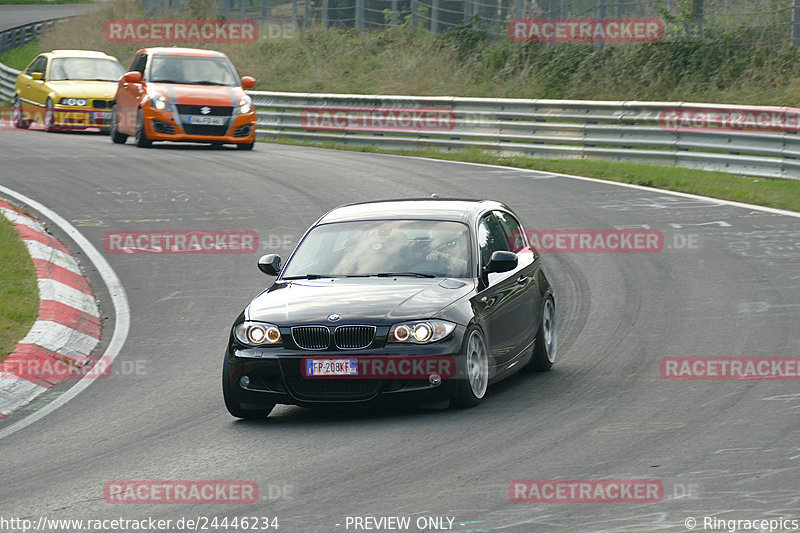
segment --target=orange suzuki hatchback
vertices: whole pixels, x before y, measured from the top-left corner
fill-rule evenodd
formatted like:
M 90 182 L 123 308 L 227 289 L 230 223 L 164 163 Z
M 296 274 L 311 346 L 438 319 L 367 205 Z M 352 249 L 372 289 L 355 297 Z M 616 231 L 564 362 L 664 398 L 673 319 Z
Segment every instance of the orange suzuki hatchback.
M 254 87 L 256 81 L 247 75 L 240 79 L 226 54 L 215 51 L 174 47 L 141 49 L 137 52 L 130 68 L 119 80 L 111 120 L 111 137 L 114 143 L 124 144 L 128 136 L 133 136 L 138 147 L 148 147 L 155 141 L 209 142 L 213 145 L 232 144 L 243 150 L 252 150 L 255 141 L 256 113 L 251 100 L 244 90 Z

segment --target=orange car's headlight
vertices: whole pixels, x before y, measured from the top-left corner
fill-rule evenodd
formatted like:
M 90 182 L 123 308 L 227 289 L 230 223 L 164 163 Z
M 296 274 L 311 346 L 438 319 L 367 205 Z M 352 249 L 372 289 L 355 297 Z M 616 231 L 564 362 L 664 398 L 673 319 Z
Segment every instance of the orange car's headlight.
M 248 95 L 244 95 L 239 101 L 238 113 L 242 114 L 249 113 L 252 109 L 252 100 Z

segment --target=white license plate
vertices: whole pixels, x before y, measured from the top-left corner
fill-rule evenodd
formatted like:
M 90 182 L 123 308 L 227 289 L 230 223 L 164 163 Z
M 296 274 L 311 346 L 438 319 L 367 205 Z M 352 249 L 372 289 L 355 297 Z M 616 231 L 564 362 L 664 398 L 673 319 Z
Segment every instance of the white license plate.
M 222 116 L 215 116 L 193 115 L 188 115 L 188 123 L 195 125 L 210 125 L 221 126 L 225 125 L 225 121 L 226 117 Z
M 106 120 L 110 120 L 113 114 L 109 111 L 94 111 L 96 112 L 92 112 L 92 119 L 95 120 L 99 119 Z
M 339 376 L 358 375 L 358 368 L 356 359 L 317 359 L 313 360 L 306 360 L 305 376 Z

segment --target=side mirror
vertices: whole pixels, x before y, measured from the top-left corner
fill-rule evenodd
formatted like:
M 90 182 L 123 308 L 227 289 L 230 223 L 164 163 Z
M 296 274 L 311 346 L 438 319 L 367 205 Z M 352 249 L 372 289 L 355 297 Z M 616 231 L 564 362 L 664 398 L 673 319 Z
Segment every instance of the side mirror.
M 506 272 L 515 269 L 518 264 L 518 258 L 516 253 L 508 251 L 502 251 L 498 250 L 493 253 L 488 264 L 485 266 L 485 274 Z
M 249 76 L 243 76 L 241 79 L 241 85 L 243 89 L 251 89 L 255 87 L 256 81 L 253 77 Z
M 142 73 L 137 71 L 129 71 L 124 74 L 122 78 L 124 82 L 133 83 L 140 83 L 142 80 Z
M 258 261 L 258 268 L 264 273 L 271 276 L 276 276 L 279 274 L 281 267 L 281 259 L 279 255 L 275 254 L 268 254 L 261 257 Z
M 31 74 L 31 78 L 34 80 L 41 81 L 43 78 L 43 73 L 39 72 L 35 72 Z

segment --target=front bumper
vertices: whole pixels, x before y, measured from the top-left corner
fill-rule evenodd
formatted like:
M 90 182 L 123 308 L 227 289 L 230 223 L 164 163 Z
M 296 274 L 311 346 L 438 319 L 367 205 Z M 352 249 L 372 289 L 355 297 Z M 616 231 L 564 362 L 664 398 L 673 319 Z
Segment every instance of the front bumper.
M 461 354 L 465 328 L 459 326 L 449 338 L 431 345 L 418 345 L 349 351 L 336 351 L 288 350 L 281 348 L 246 348 L 230 342 L 225 356 L 226 366 L 225 379 L 229 380 L 231 398 L 250 408 L 274 404 L 309 406 L 329 404 L 370 404 L 397 401 L 420 402 L 450 399 L 456 395 L 459 380 L 466 376 L 465 356 Z M 373 374 L 366 379 L 359 376 L 335 377 L 306 377 L 303 362 L 310 359 L 356 359 L 361 367 L 367 361 L 382 368 L 400 368 L 392 365 L 381 366 L 381 361 L 413 361 L 435 363 L 418 367 L 427 370 L 448 367 L 452 361 L 452 372 L 439 374 L 435 370 L 429 375 L 422 375 L 419 371 L 401 372 L 388 372 L 383 375 Z M 434 374 L 442 378 L 438 383 L 430 378 Z M 249 383 L 244 387 L 241 380 L 246 375 Z
M 53 108 L 53 114 L 54 124 L 60 128 L 67 129 L 82 129 L 95 127 L 102 128 L 108 128 L 111 124 L 111 109 L 99 109 L 73 106 L 55 105 Z
M 255 111 L 224 117 L 226 123 L 222 126 L 193 126 L 186 124 L 174 108 L 160 110 L 150 106 L 142 107 L 145 124 L 145 133 L 150 140 L 157 141 L 199 142 L 207 143 L 214 142 L 233 144 L 246 144 L 255 142 L 256 123 L 257 117 Z

